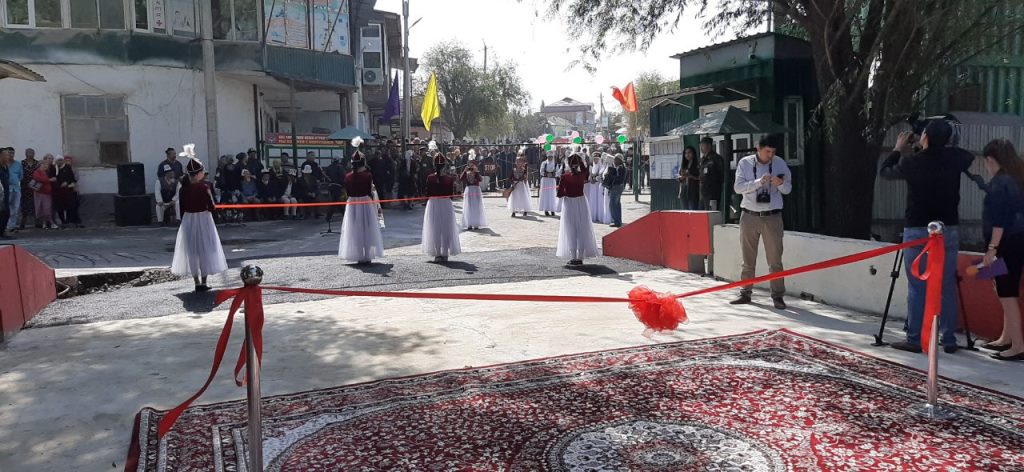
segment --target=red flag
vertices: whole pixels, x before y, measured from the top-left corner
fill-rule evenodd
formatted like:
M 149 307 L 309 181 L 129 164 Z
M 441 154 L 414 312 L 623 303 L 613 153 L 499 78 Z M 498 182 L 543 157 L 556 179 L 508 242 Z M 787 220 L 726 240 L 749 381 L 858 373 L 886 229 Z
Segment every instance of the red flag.
M 638 105 L 634 85 L 631 81 L 626 87 L 624 91 L 625 99 L 625 103 L 624 107 L 626 111 L 633 112 L 638 112 Z
M 613 92 L 612 95 L 621 105 L 626 112 L 634 112 L 638 111 L 638 107 L 634 85 L 631 81 L 625 88 L 625 91 L 621 90 L 617 87 L 612 87 Z

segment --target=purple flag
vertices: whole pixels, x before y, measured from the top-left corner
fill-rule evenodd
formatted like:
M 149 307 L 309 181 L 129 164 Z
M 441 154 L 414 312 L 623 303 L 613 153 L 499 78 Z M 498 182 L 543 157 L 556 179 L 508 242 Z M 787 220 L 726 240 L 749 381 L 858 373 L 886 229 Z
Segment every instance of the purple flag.
M 400 103 L 398 75 L 396 72 L 390 91 L 389 96 L 383 115 L 380 119 L 381 123 L 389 122 L 394 117 L 400 116 L 401 112 L 401 107 Z

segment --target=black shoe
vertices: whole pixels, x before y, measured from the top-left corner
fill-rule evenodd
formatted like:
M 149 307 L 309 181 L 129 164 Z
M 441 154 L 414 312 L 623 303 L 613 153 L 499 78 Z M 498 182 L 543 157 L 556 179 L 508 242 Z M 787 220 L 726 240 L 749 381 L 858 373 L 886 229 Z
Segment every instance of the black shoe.
M 516 217 L 516 213 L 514 211 L 511 215 L 512 218 L 515 218 Z
M 784 310 L 788 307 L 787 306 L 783 298 L 781 297 L 776 297 L 778 298 L 773 298 L 773 303 L 775 308 L 780 310 Z
M 748 295 L 742 295 L 736 299 L 729 302 L 732 305 L 739 305 L 750 304 L 752 301 L 750 296 Z
M 1024 353 L 1020 353 L 1015 355 L 1009 356 L 1003 356 L 999 353 L 996 353 L 989 356 L 997 360 L 1010 361 L 1024 361 Z
M 890 344 L 892 348 L 903 351 L 917 353 L 921 353 L 923 348 L 917 343 L 913 343 L 906 341 L 901 341 Z
M 998 352 L 1002 352 L 1008 350 L 1013 345 L 1009 344 L 1003 345 L 995 344 L 990 342 L 985 344 L 981 345 L 981 348 Z
M 958 348 L 958 346 L 954 344 L 950 345 L 944 345 L 943 348 L 944 352 L 950 354 L 957 352 Z
M 203 284 L 204 285 L 198 285 L 195 287 L 195 291 L 200 293 L 210 291 L 211 289 L 207 285 Z

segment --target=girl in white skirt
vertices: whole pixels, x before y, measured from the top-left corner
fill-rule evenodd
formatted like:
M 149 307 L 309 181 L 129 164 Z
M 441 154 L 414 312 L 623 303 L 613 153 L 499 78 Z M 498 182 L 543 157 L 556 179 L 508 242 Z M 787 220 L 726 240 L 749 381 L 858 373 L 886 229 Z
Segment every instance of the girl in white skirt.
M 384 251 L 377 204 L 363 203 L 373 201 L 374 187 L 372 174 L 366 167 L 363 152 L 356 150 L 352 157 L 353 171 L 345 175 L 344 186 L 349 198 L 344 214 L 339 245 L 339 257 L 363 265 L 370 264 L 373 258 L 382 257 Z M 352 144 L 357 147 L 363 141 L 357 137 Z
M 487 226 L 483 204 L 483 199 L 480 185 L 481 181 L 481 176 L 474 161 L 470 161 L 460 178 L 465 187 L 463 195 L 463 204 L 462 229 L 477 230 L 483 227 Z
M 560 167 L 559 163 L 555 161 L 555 157 L 553 153 L 549 152 L 546 160 L 542 162 L 539 170 L 541 175 L 539 199 L 539 211 L 543 211 L 545 216 L 554 216 L 556 212 L 560 211 L 556 194 L 557 192 L 557 173 Z
M 205 179 L 206 173 L 202 163 L 195 157 L 194 144 L 187 144 L 180 156 L 189 158 L 186 170 L 188 175 L 183 177 L 179 200 L 182 213 L 182 219 L 177 236 L 171 268 L 171 272 L 176 275 L 192 275 L 195 283 L 195 291 L 202 292 L 210 290 L 206 283 L 208 276 L 228 270 L 226 260 L 211 212 L 215 208 L 212 194 L 209 186 Z
M 426 194 L 429 198 L 425 213 L 422 234 L 422 249 L 427 255 L 434 256 L 434 261 L 441 263 L 446 262 L 450 256 L 461 254 L 460 233 L 451 198 L 455 191 L 455 179 L 444 171 L 447 162 L 443 154 L 437 154 L 434 160 L 435 172 L 427 177 Z
M 528 177 L 528 170 L 526 166 L 526 160 L 521 150 L 510 179 L 513 190 L 508 199 L 508 209 L 512 211 L 512 216 L 514 219 L 516 212 L 522 211 L 524 218 L 532 209 L 529 186 L 527 181 Z
M 579 154 L 574 153 L 569 159 L 570 172 L 563 175 L 560 180 L 557 193 L 563 202 L 556 256 L 569 259 L 569 265 L 581 265 L 585 258 L 595 257 L 599 254 L 593 230 L 588 203 L 583 191 L 585 185 L 589 178 L 589 174 Z

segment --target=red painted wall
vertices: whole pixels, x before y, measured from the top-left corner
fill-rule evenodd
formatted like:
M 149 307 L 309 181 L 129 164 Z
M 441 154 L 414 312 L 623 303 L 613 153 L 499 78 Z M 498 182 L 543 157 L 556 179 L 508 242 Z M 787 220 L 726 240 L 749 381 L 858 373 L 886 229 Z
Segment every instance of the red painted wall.
M 22 328 L 30 320 L 56 298 L 55 278 L 54 270 L 25 250 L 16 246 L 0 246 L 0 267 L 15 269 L 0 271 L 0 340 L 6 339 Z
M 661 211 L 651 213 L 619 229 L 604 237 L 602 243 L 604 255 L 623 258 L 684 271 L 689 270 L 688 255 L 709 255 L 711 251 L 709 212 Z

